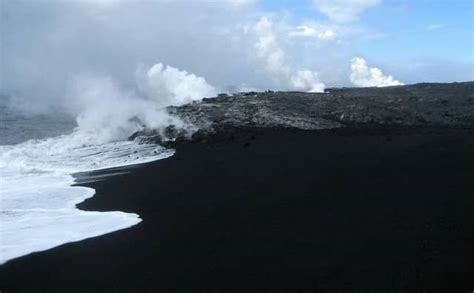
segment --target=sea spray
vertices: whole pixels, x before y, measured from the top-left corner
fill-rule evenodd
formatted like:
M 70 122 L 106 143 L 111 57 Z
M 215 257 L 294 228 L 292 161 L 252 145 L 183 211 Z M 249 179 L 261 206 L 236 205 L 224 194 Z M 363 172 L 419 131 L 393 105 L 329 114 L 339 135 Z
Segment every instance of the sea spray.
M 67 242 L 77 241 L 129 227 L 141 221 L 138 215 L 124 212 L 89 212 L 78 210 L 75 205 L 93 196 L 95 192 L 92 188 L 70 186 L 74 183 L 72 173 L 144 163 L 169 157 L 175 152 L 156 145 L 145 145 L 127 141 L 88 145 L 83 145 L 77 133 L 43 140 L 29 141 L 15 146 L 0 146 L 1 203 L 0 208 L 0 263 L 31 252 L 45 250 Z
M 166 158 L 173 155 L 174 151 L 155 144 L 142 144 L 127 140 L 133 132 L 145 129 L 155 129 L 162 132 L 170 125 L 183 131 L 194 131 L 193 127 L 167 112 L 165 107 L 199 99 L 215 93 L 215 89 L 203 79 L 192 74 L 159 64 L 146 71 L 142 67 L 136 77 L 141 80 L 137 90 L 127 90 L 120 87 L 109 77 L 78 77 L 71 85 L 69 93 L 71 111 L 78 111 L 77 126 L 71 134 L 45 139 L 31 140 L 15 145 L 0 145 L 0 264 L 23 255 L 52 248 L 59 245 L 101 235 L 133 226 L 141 221 L 138 214 L 115 211 L 105 212 L 83 211 L 76 208 L 77 204 L 94 195 L 95 191 L 91 188 L 74 186 L 74 173 L 145 163 Z

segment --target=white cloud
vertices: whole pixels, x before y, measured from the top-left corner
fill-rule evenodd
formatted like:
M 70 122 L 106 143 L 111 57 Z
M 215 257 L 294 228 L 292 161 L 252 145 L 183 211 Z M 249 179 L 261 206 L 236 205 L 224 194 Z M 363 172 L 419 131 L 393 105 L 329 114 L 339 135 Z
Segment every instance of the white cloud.
M 258 1 L 256 0 L 226 0 L 228 1 L 233 5 L 239 7 L 252 5 L 256 3 Z
M 382 0 L 313 0 L 315 8 L 324 14 L 327 15 L 330 20 L 343 23 L 350 22 L 357 20 L 359 15 L 366 10 L 379 4 Z
M 442 24 L 431 24 L 426 27 L 426 30 L 431 31 L 437 31 L 442 30 L 446 28 L 446 25 Z
M 403 85 L 403 83 L 395 79 L 391 76 L 384 75 L 382 71 L 378 68 L 374 67 L 369 67 L 366 62 L 363 58 L 357 57 L 352 60 L 351 67 L 350 81 L 356 86 L 361 87 L 383 87 L 390 86 Z
M 287 34 L 291 37 L 313 37 L 322 40 L 329 41 L 334 40 L 337 36 L 336 32 L 332 29 L 326 28 L 319 26 L 308 24 L 306 25 L 302 25 L 298 26 L 293 30 L 292 30 Z
M 114 4 L 123 4 L 132 1 L 128 0 L 74 0 L 75 2 L 93 5 L 106 6 L 110 6 Z M 220 3 L 225 3 L 230 4 L 236 6 L 241 6 L 252 5 L 258 2 L 258 0 L 219 0 Z M 189 0 L 147 0 L 148 2 L 163 3 L 180 2 L 182 3 L 189 2 Z M 199 3 L 216 3 L 216 0 L 193 0 L 194 2 Z M 71 0 L 57 0 L 60 1 L 67 2 Z M 40 1 L 49 1 L 47 0 L 37 0 Z

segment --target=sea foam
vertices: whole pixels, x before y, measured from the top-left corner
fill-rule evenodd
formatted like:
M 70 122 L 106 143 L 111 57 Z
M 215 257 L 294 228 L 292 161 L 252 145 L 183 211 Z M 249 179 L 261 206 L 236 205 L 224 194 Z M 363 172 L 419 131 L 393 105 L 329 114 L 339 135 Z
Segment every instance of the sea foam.
M 116 211 L 106 212 L 83 211 L 76 208 L 77 204 L 94 195 L 96 190 L 87 187 L 71 186 L 74 182 L 73 173 L 144 163 L 165 158 L 173 155 L 174 151 L 155 145 L 142 145 L 129 141 L 123 141 L 100 144 L 84 145 L 79 133 L 41 140 L 33 140 L 16 145 L 0 146 L 0 264 L 14 258 L 34 252 L 46 250 L 59 245 L 105 234 L 138 224 L 141 220 L 137 214 Z

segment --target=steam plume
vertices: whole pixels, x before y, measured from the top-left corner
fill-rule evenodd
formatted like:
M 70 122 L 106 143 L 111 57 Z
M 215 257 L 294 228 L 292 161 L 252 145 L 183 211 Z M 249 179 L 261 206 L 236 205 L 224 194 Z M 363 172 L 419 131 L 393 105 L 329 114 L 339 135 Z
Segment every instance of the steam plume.
M 78 127 L 76 132 L 86 144 L 94 144 L 126 139 L 134 132 L 144 128 L 161 129 L 172 124 L 183 129 L 190 129 L 191 127 L 175 117 L 168 114 L 165 107 L 172 105 L 181 105 L 190 101 L 212 96 L 216 94 L 215 88 L 206 82 L 203 78 L 176 68 L 158 63 L 147 69 L 143 66 L 139 67 L 136 73 L 138 92 L 121 88 L 111 77 L 84 77 L 78 78 L 71 84 L 69 96 L 74 103 L 72 107 L 80 113 L 77 119 Z
M 382 71 L 378 68 L 374 67 L 369 67 L 366 61 L 362 58 L 358 57 L 353 59 L 352 58 L 350 80 L 355 86 L 362 87 L 382 87 L 391 86 L 402 85 L 405 84 L 395 79 L 391 76 L 384 75 Z
M 264 69 L 281 84 L 285 84 L 290 89 L 301 91 L 318 92 L 324 91 L 325 85 L 319 81 L 317 72 L 309 70 L 301 70 L 295 71 L 289 64 L 285 53 L 278 43 L 276 34 L 275 34 L 273 22 L 266 17 L 262 17 L 256 24 L 254 27 L 254 32 L 256 33 L 258 40 L 255 46 L 257 57 L 263 65 Z
M 215 88 L 206 82 L 204 78 L 195 75 L 170 66 L 165 66 L 160 63 L 154 65 L 147 71 L 145 71 L 144 67 L 140 66 L 136 73 L 136 79 L 139 89 L 150 99 L 157 102 L 158 105 L 168 106 L 171 105 L 181 105 L 205 97 L 212 97 L 217 95 L 217 92 Z

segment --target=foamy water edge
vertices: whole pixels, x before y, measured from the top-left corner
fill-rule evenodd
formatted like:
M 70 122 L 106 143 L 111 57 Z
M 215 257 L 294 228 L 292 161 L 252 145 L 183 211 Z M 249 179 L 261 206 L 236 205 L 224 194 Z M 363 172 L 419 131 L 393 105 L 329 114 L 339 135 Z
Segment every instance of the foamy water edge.
M 47 250 L 66 243 L 79 241 L 131 227 L 141 222 L 140 215 L 118 211 L 100 212 L 78 210 L 76 205 L 93 196 L 96 191 L 91 187 L 71 186 L 76 182 L 71 174 L 147 163 L 172 156 L 175 151 L 156 145 L 142 145 L 128 141 L 124 141 L 95 145 L 82 145 L 74 134 L 41 140 L 35 140 L 12 146 L 0 146 L 0 265 L 12 259 L 32 253 Z

